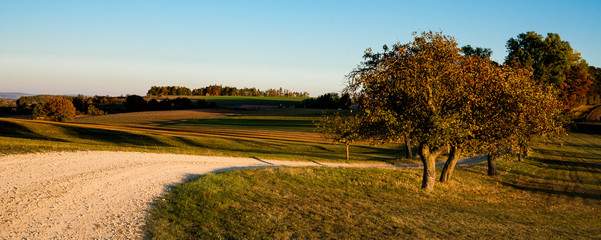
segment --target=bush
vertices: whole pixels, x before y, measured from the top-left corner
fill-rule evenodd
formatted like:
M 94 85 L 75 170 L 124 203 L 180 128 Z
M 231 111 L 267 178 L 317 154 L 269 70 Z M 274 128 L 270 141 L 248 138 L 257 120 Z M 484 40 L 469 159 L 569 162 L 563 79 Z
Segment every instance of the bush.
M 90 115 L 104 115 L 105 113 L 104 111 L 100 109 L 93 105 L 89 105 L 87 108 L 87 114 Z
M 56 97 L 51 99 L 47 102 L 41 108 L 35 107 L 39 109 L 34 109 L 34 117 L 42 117 L 47 120 L 64 122 L 72 120 L 76 114 L 76 110 L 72 102 L 61 97 Z
M 199 99 L 198 101 L 197 99 L 196 106 L 198 108 L 207 108 L 209 104 L 208 103 L 207 101 L 203 99 Z
M 601 106 L 598 106 L 592 110 L 586 117 L 586 120 L 589 121 L 601 121 Z
M 128 95 L 124 103 L 124 106 L 128 112 L 145 111 L 147 108 L 147 104 L 146 100 L 142 97 L 138 95 L 130 95 L 129 97 Z

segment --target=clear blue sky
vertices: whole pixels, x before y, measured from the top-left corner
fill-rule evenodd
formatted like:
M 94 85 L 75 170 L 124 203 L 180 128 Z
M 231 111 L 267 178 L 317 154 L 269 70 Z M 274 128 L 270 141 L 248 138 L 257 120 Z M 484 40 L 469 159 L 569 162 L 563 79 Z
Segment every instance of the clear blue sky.
M 143 94 L 153 85 L 175 85 L 196 88 L 214 84 L 265 89 L 281 87 L 296 91 L 308 91 L 313 97 L 328 92 L 338 92 L 343 88 L 346 74 L 359 64 L 365 48 L 380 50 L 383 44 L 405 43 L 412 40 L 412 32 L 434 30 L 455 37 L 461 47 L 466 44 L 493 49 L 493 59 L 502 62 L 506 55 L 505 43 L 510 38 L 531 30 L 544 35 L 549 32 L 557 33 L 582 55 L 590 65 L 601 67 L 601 1 L 525 1 L 272 1 L 92 1 L 28 1 L 0 0 L 0 92 L 24 92 L 36 94 L 63 94 L 110 95 Z

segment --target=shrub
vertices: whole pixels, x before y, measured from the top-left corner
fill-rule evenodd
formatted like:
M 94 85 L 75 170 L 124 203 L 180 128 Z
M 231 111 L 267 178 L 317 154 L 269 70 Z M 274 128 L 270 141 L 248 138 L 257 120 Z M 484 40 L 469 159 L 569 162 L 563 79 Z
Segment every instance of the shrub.
M 46 102 L 41 109 L 38 115 L 33 117 L 43 117 L 47 120 L 64 122 L 72 120 L 76 114 L 76 110 L 72 102 L 61 97 L 55 97 Z M 36 112 L 35 108 L 33 112 Z
M 586 117 L 586 120 L 589 121 L 601 121 L 601 106 L 598 106 L 592 110 Z
M 32 109 L 32 119 L 44 119 L 46 115 L 44 112 L 43 107 L 43 105 L 39 104 L 35 104 Z
M 142 97 L 138 95 L 130 95 L 129 97 L 128 95 L 124 103 L 124 106 L 128 112 L 145 111 L 147 107 L 147 103 L 145 99 Z
M 87 114 L 90 115 L 104 115 L 105 113 L 104 111 L 100 109 L 93 105 L 89 105 L 87 108 Z

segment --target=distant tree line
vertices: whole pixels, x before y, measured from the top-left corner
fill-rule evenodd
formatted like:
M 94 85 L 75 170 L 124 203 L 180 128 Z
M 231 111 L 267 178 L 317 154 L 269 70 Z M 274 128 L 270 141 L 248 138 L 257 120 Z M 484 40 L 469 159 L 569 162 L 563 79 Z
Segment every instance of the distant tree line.
M 327 93 L 322 95 L 321 95 L 316 98 L 309 98 L 302 101 L 297 107 L 307 108 L 324 109 L 340 109 L 347 110 L 352 107 L 353 103 L 351 97 L 348 93 L 344 93 L 341 97 L 338 93 Z
M 14 106 L 16 113 L 31 115 L 35 119 L 47 119 L 47 115 L 55 111 L 57 109 L 47 106 L 49 102 L 54 101 L 53 105 L 59 108 L 65 107 L 70 108 L 64 101 L 56 103 L 58 97 L 59 98 L 69 102 L 74 110 L 73 116 L 78 115 L 101 115 L 111 113 L 133 112 L 138 111 L 173 110 L 216 107 L 215 103 L 209 104 L 203 99 L 193 101 L 187 98 L 180 97 L 173 99 L 165 99 L 159 100 L 155 99 L 147 100 L 143 97 L 136 95 L 130 95 L 126 97 L 97 96 L 89 97 L 83 95 L 73 96 L 39 95 L 34 96 L 26 96 L 19 98 L 14 104 L 9 102 L 5 104 L 3 100 L 0 104 Z M 68 120 L 68 118 L 64 118 L 60 121 Z
M 77 115 L 102 115 L 108 113 L 114 113 L 123 112 L 123 104 L 125 100 L 125 97 L 100 96 L 88 97 L 83 95 L 73 96 L 40 95 L 34 96 L 23 96 L 16 101 L 16 106 L 18 114 L 32 114 L 35 108 L 44 106 L 49 101 L 56 98 L 62 98 L 71 102 L 75 109 Z
M 17 113 L 16 112 L 16 103 L 15 101 L 11 101 L 4 99 L 0 99 L 0 115 L 11 114 Z
M 147 92 L 147 96 L 188 96 L 192 95 L 197 96 L 254 96 L 277 97 L 309 97 L 308 92 L 295 92 L 285 89 L 280 88 L 278 89 L 269 89 L 264 91 L 254 88 L 240 88 L 218 85 L 211 85 L 206 87 L 192 90 L 186 87 L 174 86 L 154 86 Z
M 188 98 L 180 97 L 173 99 L 164 99 L 160 100 L 154 99 L 147 101 L 144 97 L 136 95 L 127 96 L 123 105 L 127 112 L 146 111 L 173 110 L 193 109 L 200 108 L 212 108 L 217 107 L 215 103 L 208 104 L 206 100 L 201 99 L 194 101 Z

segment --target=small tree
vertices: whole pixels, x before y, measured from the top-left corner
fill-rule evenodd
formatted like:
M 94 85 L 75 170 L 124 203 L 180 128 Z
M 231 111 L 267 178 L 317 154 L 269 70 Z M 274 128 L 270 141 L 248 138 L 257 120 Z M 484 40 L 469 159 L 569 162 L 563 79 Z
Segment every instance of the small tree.
M 64 122 L 72 120 L 76 115 L 76 110 L 71 101 L 65 99 L 61 97 L 56 97 L 51 99 L 43 105 L 42 109 L 40 114 L 47 120 Z
M 336 143 L 341 143 L 345 144 L 346 148 L 346 157 L 347 161 L 350 159 L 349 146 L 354 142 L 360 138 L 360 128 L 361 120 L 359 115 L 355 114 L 342 115 L 337 112 L 331 115 L 323 115 L 320 121 L 317 125 L 318 131 L 324 135 L 327 138 L 332 140 Z

